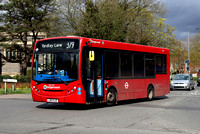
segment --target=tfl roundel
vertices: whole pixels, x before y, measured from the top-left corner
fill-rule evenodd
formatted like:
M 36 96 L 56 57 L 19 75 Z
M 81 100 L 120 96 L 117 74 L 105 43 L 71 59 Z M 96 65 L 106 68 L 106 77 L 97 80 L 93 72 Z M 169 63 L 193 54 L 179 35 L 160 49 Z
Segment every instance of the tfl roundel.
M 125 89 L 128 89 L 129 85 L 127 81 L 124 86 L 125 86 Z
M 43 89 L 46 90 L 47 88 L 46 84 L 45 86 L 44 84 Z

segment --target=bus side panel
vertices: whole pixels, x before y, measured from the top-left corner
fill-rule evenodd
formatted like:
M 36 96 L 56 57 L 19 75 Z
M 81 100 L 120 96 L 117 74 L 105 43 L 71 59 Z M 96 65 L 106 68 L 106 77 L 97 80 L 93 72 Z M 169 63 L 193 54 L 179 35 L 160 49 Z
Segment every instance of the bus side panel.
M 118 100 L 126 100 L 131 99 L 146 98 L 147 96 L 147 89 L 150 83 L 151 84 L 154 86 L 154 96 L 162 96 L 168 94 L 170 91 L 170 86 L 169 82 L 168 75 L 164 74 L 165 75 L 160 74 L 162 75 L 156 75 L 156 78 L 148 79 L 130 79 L 112 80 L 106 80 L 106 81 L 108 84 L 108 89 L 112 86 L 116 88 L 118 96 Z M 106 95 L 105 93 L 105 101 L 106 101 Z M 107 92 L 105 89 L 105 92 L 106 94 Z
M 166 74 L 156 74 L 156 84 L 154 96 L 156 97 L 157 96 L 162 96 L 167 94 L 170 93 L 170 57 L 169 50 L 166 58 L 166 62 L 167 66 Z
M 124 100 L 140 98 L 145 98 L 147 95 L 146 86 L 144 84 L 144 79 L 126 79 L 122 80 L 107 80 L 108 84 L 108 90 L 110 86 L 114 86 L 116 88 L 118 96 L 118 100 Z
M 158 96 L 162 96 L 168 94 L 170 91 L 170 79 L 168 75 L 164 74 L 157 74 L 156 77 L 156 83 L 154 89 L 155 87 L 155 91 L 154 95 L 155 97 Z

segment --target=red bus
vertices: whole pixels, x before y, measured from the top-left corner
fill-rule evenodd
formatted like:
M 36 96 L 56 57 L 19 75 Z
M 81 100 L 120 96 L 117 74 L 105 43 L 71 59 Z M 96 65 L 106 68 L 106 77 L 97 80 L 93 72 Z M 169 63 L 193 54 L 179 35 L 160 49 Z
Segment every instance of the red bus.
M 117 103 L 117 101 L 141 98 L 147 98 L 150 100 L 154 97 L 166 95 L 170 92 L 170 53 L 169 49 L 163 48 L 118 42 L 96 39 L 71 36 L 66 37 L 58 37 L 43 39 L 36 42 L 33 52 L 32 65 L 31 88 L 33 101 L 59 103 L 75 103 L 84 104 L 101 103 L 105 102 L 109 105 L 113 105 Z

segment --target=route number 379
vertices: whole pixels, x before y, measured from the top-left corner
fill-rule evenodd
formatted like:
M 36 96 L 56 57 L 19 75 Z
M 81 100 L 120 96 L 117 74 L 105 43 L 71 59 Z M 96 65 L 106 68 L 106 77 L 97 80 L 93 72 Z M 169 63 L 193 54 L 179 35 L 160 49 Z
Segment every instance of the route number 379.
M 74 49 L 75 42 L 68 42 L 66 48 L 69 49 Z

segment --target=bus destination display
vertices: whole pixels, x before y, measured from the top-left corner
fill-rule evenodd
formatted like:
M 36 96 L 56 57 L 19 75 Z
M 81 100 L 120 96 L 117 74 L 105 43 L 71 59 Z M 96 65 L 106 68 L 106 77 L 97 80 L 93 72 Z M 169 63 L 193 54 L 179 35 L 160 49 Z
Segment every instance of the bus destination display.
M 52 39 L 54 40 L 39 41 L 36 46 L 36 52 L 45 51 L 55 51 L 70 50 L 75 50 L 79 49 L 79 40 L 77 39 Z

